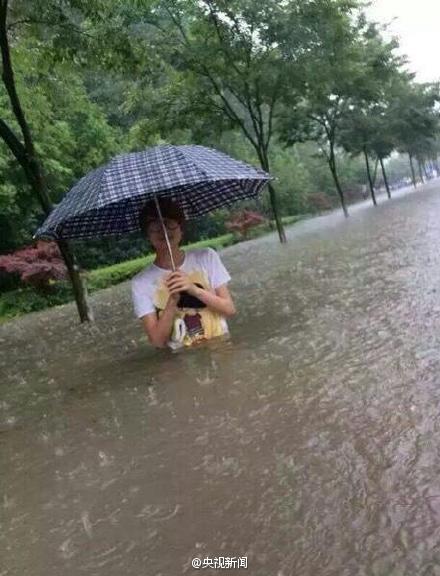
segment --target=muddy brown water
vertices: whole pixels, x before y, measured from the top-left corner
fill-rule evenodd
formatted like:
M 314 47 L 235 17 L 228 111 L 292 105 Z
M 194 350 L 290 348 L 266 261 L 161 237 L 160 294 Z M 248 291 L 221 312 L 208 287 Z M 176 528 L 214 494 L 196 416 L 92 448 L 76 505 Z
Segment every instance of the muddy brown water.
M 240 314 L 230 321 L 233 342 L 175 354 L 150 350 L 132 313 L 128 283 L 99 293 L 92 298 L 98 320 L 95 326 L 78 326 L 72 305 L 28 316 L 0 326 L 0 576 L 174 576 L 223 571 L 191 568 L 193 557 L 247 557 L 247 568 L 228 572 L 261 576 L 428 576 L 440 574 L 440 191 L 438 182 L 412 192 L 398 192 L 391 203 L 382 198 L 379 206 L 357 205 L 346 222 L 339 212 L 306 221 L 288 229 L 289 244 L 281 247 L 275 234 L 223 250 L 222 257 L 233 278 L 231 287 Z

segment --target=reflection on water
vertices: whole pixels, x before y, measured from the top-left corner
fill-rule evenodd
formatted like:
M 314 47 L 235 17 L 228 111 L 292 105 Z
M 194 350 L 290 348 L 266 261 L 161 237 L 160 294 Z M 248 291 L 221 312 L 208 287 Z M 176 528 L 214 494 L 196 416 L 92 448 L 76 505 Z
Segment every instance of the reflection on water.
M 280 246 L 275 235 L 226 249 L 222 256 L 233 278 L 232 289 L 240 314 L 229 322 L 233 341 L 176 354 L 149 349 L 131 312 L 128 284 L 94 296 L 97 326 L 78 326 L 71 305 L 27 317 L 0 327 L 1 360 L 0 407 L 1 524 L 0 537 L 1 576 L 139 575 L 166 576 L 195 573 L 190 562 L 194 556 L 248 556 L 248 574 L 260 576 L 427 576 L 440 574 L 440 195 L 433 185 L 378 206 L 355 210 L 347 222 L 339 213 L 305 222 L 290 229 L 288 246 Z

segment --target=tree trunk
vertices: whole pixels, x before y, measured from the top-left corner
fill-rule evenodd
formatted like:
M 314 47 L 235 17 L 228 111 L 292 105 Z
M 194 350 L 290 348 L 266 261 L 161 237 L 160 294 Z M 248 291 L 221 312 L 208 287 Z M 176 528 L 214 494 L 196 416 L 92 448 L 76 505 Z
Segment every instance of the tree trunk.
M 35 150 L 30 129 L 25 117 L 16 88 L 10 53 L 7 26 L 8 0 L 0 0 L 0 46 L 3 66 L 2 79 L 10 100 L 12 111 L 22 132 L 24 145 L 14 134 L 4 121 L 0 121 L 0 135 L 23 169 L 29 184 L 36 194 L 46 216 L 51 212 L 52 207 L 45 178 Z M 67 242 L 62 240 L 58 245 L 66 265 L 71 282 L 81 322 L 93 320 L 93 316 L 87 301 L 87 291 L 80 275 L 78 266 Z
M 373 187 L 377 186 L 376 185 L 377 175 L 379 161 L 376 157 L 375 163 L 373 177 Z
M 386 188 L 387 194 L 389 199 L 391 199 L 391 195 L 389 185 L 388 180 L 385 169 L 384 163 L 382 158 L 379 158 L 380 163 L 383 176 L 384 182 Z
M 88 301 L 86 284 L 81 277 L 78 264 L 68 242 L 60 239 L 57 243 L 65 263 L 71 283 L 74 296 L 79 316 L 81 322 L 93 321 L 94 317 Z M 46 216 L 52 211 L 52 205 L 48 193 L 46 183 L 38 162 L 34 160 L 34 169 L 37 173 L 34 180 L 31 185 L 38 197 L 42 206 Z
M 81 322 L 92 321 L 94 320 L 93 314 L 88 301 L 86 284 L 81 277 L 78 264 L 68 242 L 60 239 L 57 243 L 65 263 L 68 273 Z M 34 176 L 33 180 L 29 182 L 40 201 L 40 203 L 47 217 L 51 211 L 52 205 L 49 196 L 44 176 L 41 171 L 38 161 L 33 159 L 30 169 Z
M 279 215 L 277 203 L 276 194 L 273 187 L 269 182 L 268 187 L 270 195 L 270 199 L 273 212 L 279 237 L 281 243 L 286 243 L 287 241 L 283 224 L 281 219 Z
M 81 277 L 78 264 L 74 255 L 69 245 L 66 241 L 58 241 L 57 243 L 67 267 L 69 276 L 72 286 L 79 315 L 81 322 L 94 322 L 94 317 L 93 312 L 89 304 L 87 286 L 85 282 Z
M 270 196 L 270 201 L 280 241 L 282 244 L 287 242 L 284 227 L 281 218 L 279 214 L 276 194 L 275 190 L 269 181 L 268 187 Z M 261 166 L 266 172 L 270 173 L 269 164 L 269 160 L 267 155 L 266 150 L 259 150 L 258 152 Z
M 423 171 L 425 178 L 425 180 L 429 180 L 430 179 L 426 168 L 426 164 L 423 160 L 422 165 Z
M 334 148 L 332 144 L 330 144 L 330 156 L 327 160 L 332 174 L 337 192 L 339 196 L 344 215 L 347 219 L 349 215 L 345 202 L 344 195 L 338 177 L 336 163 L 336 159 L 334 153 Z
M 413 158 L 411 154 L 409 154 L 410 165 L 411 169 L 412 180 L 414 188 L 418 187 L 417 186 L 414 167 L 413 160 Z
M 422 183 L 424 183 L 424 179 L 422 169 L 422 165 L 420 160 L 419 159 L 417 160 L 418 166 L 419 176 Z
M 364 147 L 364 154 L 366 165 L 368 179 L 372 200 L 374 205 L 377 206 L 377 202 L 376 200 L 374 188 L 371 174 L 369 160 L 367 151 Z

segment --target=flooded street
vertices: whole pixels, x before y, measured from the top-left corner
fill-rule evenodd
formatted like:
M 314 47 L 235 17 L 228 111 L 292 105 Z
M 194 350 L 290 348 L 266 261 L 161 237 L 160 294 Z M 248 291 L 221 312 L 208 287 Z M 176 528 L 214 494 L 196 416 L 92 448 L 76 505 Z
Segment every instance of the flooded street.
M 240 314 L 229 321 L 233 342 L 174 354 L 149 348 L 131 309 L 129 283 L 93 295 L 97 326 L 79 326 L 71 304 L 0 325 L 0 576 L 174 576 L 200 573 L 191 567 L 193 557 L 247 557 L 247 569 L 226 571 L 255 576 L 440 576 L 440 186 L 438 182 L 410 192 L 399 192 L 391 202 L 381 197 L 377 209 L 368 204 L 352 208 L 347 222 L 339 212 L 302 222 L 288 229 L 288 244 L 281 247 L 275 234 L 225 249 L 221 256 L 233 279 L 230 286 Z M 204 573 L 223 573 L 205 568 Z

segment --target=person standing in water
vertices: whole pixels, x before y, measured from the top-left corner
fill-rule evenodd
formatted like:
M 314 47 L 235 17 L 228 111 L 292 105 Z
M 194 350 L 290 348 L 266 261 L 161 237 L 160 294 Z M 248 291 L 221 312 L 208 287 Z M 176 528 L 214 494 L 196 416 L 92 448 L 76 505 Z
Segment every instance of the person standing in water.
M 227 337 L 229 333 L 226 319 L 237 312 L 227 285 L 231 278 L 216 251 L 212 248 L 184 250 L 179 247 L 183 236 L 185 220 L 184 215 L 178 205 L 170 200 L 161 199 L 159 203 L 164 223 L 166 227 L 176 271 L 172 272 L 172 263 L 162 225 L 158 215 L 155 201 L 149 201 L 140 212 L 139 223 L 141 229 L 155 251 L 155 258 L 152 264 L 132 278 L 132 296 L 135 315 L 140 319 L 151 344 L 159 348 L 169 347 L 175 349 L 219 337 Z

